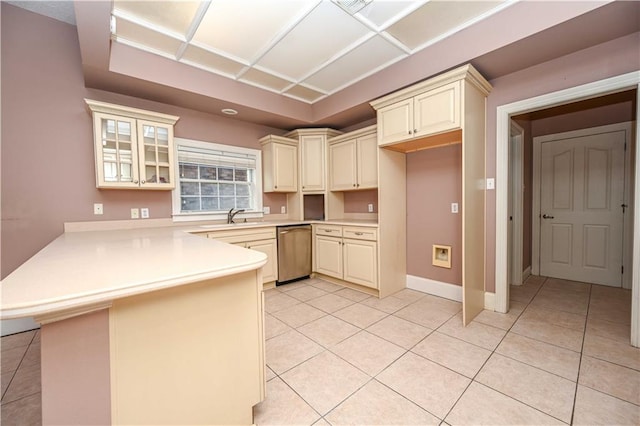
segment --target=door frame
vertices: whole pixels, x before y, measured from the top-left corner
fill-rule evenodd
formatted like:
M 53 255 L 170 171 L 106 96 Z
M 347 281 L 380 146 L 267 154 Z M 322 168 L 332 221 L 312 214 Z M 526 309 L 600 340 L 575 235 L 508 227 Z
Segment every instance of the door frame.
M 520 285 L 523 283 L 523 185 L 524 160 L 524 129 L 513 120 L 510 120 L 509 160 L 512 167 L 513 176 L 509 177 L 512 184 L 512 189 L 510 201 L 512 205 L 512 253 L 509 253 L 510 258 L 509 263 L 512 269 L 513 284 Z
M 541 149 L 542 143 L 562 138 L 573 138 L 617 131 L 626 131 L 625 142 L 628 148 L 624 153 L 624 159 L 625 169 L 623 177 L 624 181 L 624 198 L 629 204 L 630 196 L 629 188 L 631 181 L 631 163 L 630 159 L 632 126 L 632 122 L 624 122 L 607 125 L 541 136 L 533 138 L 533 175 L 532 188 L 533 192 L 532 213 L 532 236 L 540 236 L 540 223 L 539 219 L 541 202 L 540 195 L 541 176 L 540 172 L 541 162 Z M 631 265 L 631 253 L 632 247 L 624 237 L 626 230 L 632 229 L 631 214 L 625 214 L 623 225 L 623 246 L 622 259 L 623 265 Z M 539 275 L 540 267 L 540 238 L 532 238 L 532 274 Z M 627 273 L 622 275 L 622 288 L 631 289 L 631 274 Z
M 501 185 L 508 180 L 508 150 L 510 135 L 510 116 L 568 103 L 632 89 L 638 89 L 638 102 L 640 102 L 640 71 L 634 71 L 629 73 L 534 97 L 499 106 L 496 111 L 496 208 L 495 241 L 495 311 L 506 313 L 509 307 L 507 278 L 508 256 L 507 250 L 508 208 L 508 185 Z M 640 264 L 640 148 L 638 140 L 640 133 L 640 108 L 637 109 L 635 120 L 635 139 L 636 145 L 633 208 L 633 218 L 634 228 L 632 261 L 630 265 Z M 636 347 L 640 346 L 640 268 L 632 268 L 632 301 L 631 344 Z

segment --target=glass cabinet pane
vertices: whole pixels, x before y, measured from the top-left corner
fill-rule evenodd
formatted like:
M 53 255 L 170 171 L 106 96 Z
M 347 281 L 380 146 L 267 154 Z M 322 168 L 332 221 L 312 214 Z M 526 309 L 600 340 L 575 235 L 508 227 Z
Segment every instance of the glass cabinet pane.
M 157 141 L 158 145 L 167 146 L 168 146 L 169 137 L 169 133 L 167 128 L 161 127 L 156 127 L 157 139 Z
M 117 183 L 118 182 L 133 182 L 134 178 L 134 156 L 132 152 L 134 139 L 132 134 L 133 126 L 133 121 L 129 121 L 106 118 L 101 118 L 100 122 L 101 126 L 100 132 L 102 137 L 101 145 L 102 145 L 103 178 L 105 182 Z

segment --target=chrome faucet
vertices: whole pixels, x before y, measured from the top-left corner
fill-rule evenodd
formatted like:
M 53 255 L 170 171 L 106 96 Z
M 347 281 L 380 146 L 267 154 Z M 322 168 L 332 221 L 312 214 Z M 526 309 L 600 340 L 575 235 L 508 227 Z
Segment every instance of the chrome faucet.
M 227 216 L 227 222 L 228 224 L 232 224 L 235 223 L 233 219 L 239 213 L 241 213 L 245 211 L 244 209 L 235 210 L 234 208 L 231 208 L 228 213 Z

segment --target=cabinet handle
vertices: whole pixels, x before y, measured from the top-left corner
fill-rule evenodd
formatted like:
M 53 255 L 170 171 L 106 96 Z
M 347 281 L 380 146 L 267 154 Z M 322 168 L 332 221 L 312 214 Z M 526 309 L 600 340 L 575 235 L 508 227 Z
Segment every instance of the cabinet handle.
M 356 184 L 354 182 L 353 187 L 356 187 Z
M 355 232 L 355 235 L 362 236 L 363 234 L 363 232 Z
M 146 183 L 144 179 L 143 181 L 142 179 L 141 184 L 145 184 Z
M 417 134 L 417 129 L 414 129 L 413 133 L 416 134 Z
M 324 231 L 327 233 L 329 233 L 333 232 L 333 230 L 329 230 L 325 229 Z
M 411 135 L 412 133 L 411 129 L 410 131 L 409 129 L 408 134 Z
M 134 180 L 133 182 L 134 184 L 138 184 L 138 180 Z
M 277 185 L 273 187 L 275 188 L 276 189 L 277 189 Z

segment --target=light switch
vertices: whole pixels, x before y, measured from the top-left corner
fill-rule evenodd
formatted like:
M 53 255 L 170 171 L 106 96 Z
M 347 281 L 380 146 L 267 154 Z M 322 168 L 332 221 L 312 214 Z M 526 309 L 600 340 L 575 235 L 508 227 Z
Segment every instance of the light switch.
M 139 217 L 139 209 L 137 208 L 132 208 L 131 211 L 131 219 L 138 219 Z
M 264 206 L 263 209 L 263 214 L 267 214 L 266 215 L 270 214 L 270 207 L 268 206 Z
M 144 218 L 149 218 L 149 208 L 141 208 L 140 210 L 140 214 L 141 218 L 146 219 Z
M 486 189 L 489 190 L 494 190 L 495 188 L 495 178 L 487 178 L 486 183 Z
M 372 213 L 374 211 L 374 207 L 372 203 L 369 203 L 368 206 L 368 212 Z
M 458 211 L 458 203 L 451 203 L 451 213 L 458 213 L 459 209 Z
M 281 214 L 286 214 L 286 206 L 281 206 Z

